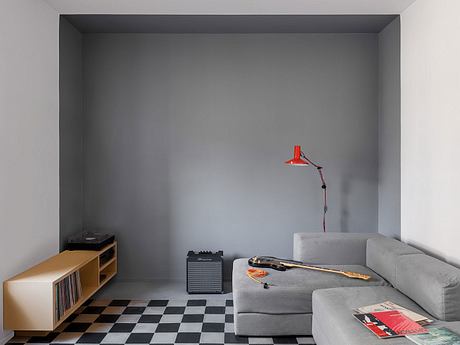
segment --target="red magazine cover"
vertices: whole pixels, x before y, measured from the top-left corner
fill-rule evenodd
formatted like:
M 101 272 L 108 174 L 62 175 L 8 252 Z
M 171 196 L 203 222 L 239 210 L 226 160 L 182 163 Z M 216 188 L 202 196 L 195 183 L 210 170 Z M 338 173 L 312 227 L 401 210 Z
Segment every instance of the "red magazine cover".
M 362 324 L 380 338 L 396 337 L 411 334 L 415 334 L 428 333 L 428 330 L 424 328 L 395 309 L 387 311 L 378 312 L 362 314 L 354 314 L 354 317 L 358 319 Z

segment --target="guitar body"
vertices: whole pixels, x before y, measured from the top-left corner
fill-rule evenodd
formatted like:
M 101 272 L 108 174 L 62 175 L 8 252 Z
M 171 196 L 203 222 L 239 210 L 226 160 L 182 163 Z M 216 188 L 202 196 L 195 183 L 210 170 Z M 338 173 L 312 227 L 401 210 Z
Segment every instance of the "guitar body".
M 335 269 L 316 266 L 308 265 L 298 261 L 280 259 L 275 257 L 267 256 L 254 256 L 248 260 L 248 264 L 253 267 L 266 268 L 270 268 L 279 271 L 285 271 L 292 268 L 299 268 L 331 273 L 342 275 L 349 278 L 355 279 L 368 280 L 372 278 L 369 275 L 356 272 L 352 272 Z
M 288 262 L 294 264 L 299 264 L 299 265 L 303 264 L 303 263 L 299 261 L 287 260 L 280 259 L 275 257 L 267 256 L 257 256 L 253 257 L 248 260 L 248 264 L 253 267 L 266 268 L 270 268 L 279 271 L 285 271 L 288 269 L 293 268 L 282 264 L 282 262 Z

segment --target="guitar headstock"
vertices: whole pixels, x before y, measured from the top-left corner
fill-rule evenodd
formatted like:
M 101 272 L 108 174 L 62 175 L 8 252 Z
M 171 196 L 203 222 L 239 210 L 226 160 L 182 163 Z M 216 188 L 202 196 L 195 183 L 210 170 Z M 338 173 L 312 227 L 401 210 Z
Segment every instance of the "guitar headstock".
M 248 264 L 253 267 L 268 268 L 274 269 L 280 271 L 286 271 L 287 267 L 283 265 L 279 259 L 273 257 L 263 256 L 254 256 L 248 260 Z
M 366 281 L 371 279 L 371 277 L 370 275 L 354 272 L 344 271 L 343 274 L 344 275 L 350 278 L 365 280 Z

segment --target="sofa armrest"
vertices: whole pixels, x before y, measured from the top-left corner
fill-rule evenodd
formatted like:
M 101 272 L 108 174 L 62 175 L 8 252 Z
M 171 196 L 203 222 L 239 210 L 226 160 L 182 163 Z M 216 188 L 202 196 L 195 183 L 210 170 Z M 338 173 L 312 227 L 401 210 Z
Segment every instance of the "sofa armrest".
M 329 264 L 366 265 L 366 250 L 367 240 L 370 238 L 382 237 L 383 236 L 375 233 L 294 233 L 294 239 L 293 256 L 294 260 L 300 261 L 313 264 Z

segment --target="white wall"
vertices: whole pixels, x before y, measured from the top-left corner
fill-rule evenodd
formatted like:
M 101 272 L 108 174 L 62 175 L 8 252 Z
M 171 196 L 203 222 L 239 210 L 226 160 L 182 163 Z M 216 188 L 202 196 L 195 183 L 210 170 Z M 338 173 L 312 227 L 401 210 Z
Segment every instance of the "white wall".
M 0 6 L 0 200 L 0 282 L 58 251 L 59 225 L 58 115 L 58 13 L 42 0 L 1 0 Z M 0 324 L 0 342 L 4 342 L 10 333 L 3 330 Z M 2 301 L 0 297 L 0 315 L 2 315 Z
M 460 0 L 418 0 L 403 13 L 401 18 L 402 32 L 402 166 L 402 239 L 408 242 L 419 246 L 455 264 L 460 264 L 460 229 L 458 196 L 460 192 L 460 46 Z

